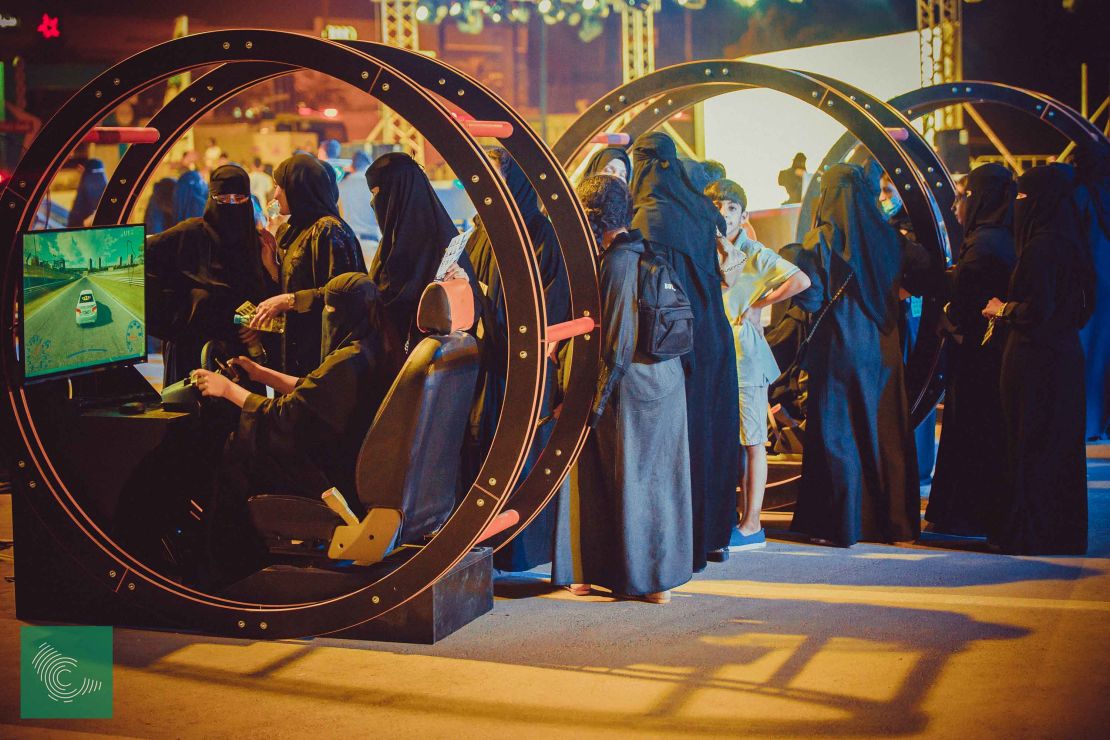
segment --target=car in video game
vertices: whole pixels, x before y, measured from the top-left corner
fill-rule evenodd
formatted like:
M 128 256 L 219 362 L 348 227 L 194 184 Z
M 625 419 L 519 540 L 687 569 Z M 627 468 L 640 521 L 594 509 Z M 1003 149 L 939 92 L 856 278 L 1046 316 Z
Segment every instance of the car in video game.
M 80 293 L 76 307 L 76 325 L 81 326 L 97 323 L 97 303 L 91 290 L 85 290 Z

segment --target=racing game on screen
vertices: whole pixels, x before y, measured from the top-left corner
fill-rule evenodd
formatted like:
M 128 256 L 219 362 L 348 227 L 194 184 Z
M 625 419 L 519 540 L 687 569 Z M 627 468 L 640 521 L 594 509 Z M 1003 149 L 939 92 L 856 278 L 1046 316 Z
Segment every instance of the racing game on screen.
M 23 234 L 23 258 L 24 374 L 27 379 L 79 372 L 101 366 L 145 357 L 144 226 L 125 226 L 33 232 Z

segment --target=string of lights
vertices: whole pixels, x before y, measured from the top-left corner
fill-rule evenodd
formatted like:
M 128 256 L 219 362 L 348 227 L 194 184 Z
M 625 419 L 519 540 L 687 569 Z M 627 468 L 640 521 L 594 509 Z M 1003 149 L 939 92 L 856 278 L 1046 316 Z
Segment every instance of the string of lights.
M 586 42 L 600 34 L 602 21 L 612 13 L 628 9 L 643 11 L 658 9 L 659 0 L 420 0 L 415 12 L 416 20 L 422 23 L 454 22 L 462 32 L 476 34 L 481 32 L 486 24 L 528 23 L 535 12 L 549 25 L 562 23 L 581 28 L 580 34 Z M 691 10 L 704 9 L 706 0 L 673 0 L 678 6 Z M 762 0 L 731 0 L 743 8 L 755 8 Z M 806 0 L 784 0 L 793 4 L 800 4 Z

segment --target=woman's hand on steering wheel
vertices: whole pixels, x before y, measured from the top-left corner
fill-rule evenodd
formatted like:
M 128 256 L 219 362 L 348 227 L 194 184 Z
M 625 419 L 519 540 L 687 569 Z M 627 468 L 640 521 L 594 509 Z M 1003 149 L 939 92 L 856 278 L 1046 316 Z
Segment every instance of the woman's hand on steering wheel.
M 252 381 L 259 382 L 261 371 L 263 370 L 262 366 L 245 356 L 240 356 L 229 359 L 227 364 L 243 374 Z

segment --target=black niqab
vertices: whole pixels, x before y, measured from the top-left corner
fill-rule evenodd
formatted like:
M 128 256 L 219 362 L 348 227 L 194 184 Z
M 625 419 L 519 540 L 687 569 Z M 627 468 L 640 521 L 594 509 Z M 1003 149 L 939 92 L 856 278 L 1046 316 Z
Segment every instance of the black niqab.
M 896 230 L 884 218 L 879 208 L 877 184 L 867 177 L 862 167 L 850 164 L 835 164 L 822 175 L 820 196 L 815 211 L 814 226 L 804 239 L 805 249 L 813 249 L 817 242 L 822 242 L 848 266 L 854 276 L 853 282 L 860 298 L 861 309 L 886 335 L 896 327 L 898 279 L 902 271 L 902 251 Z M 841 286 L 825 285 L 825 300 L 829 301 Z
M 370 273 L 387 304 L 400 303 L 416 304 L 426 286 L 433 281 L 445 248 L 458 231 L 435 192 L 425 172 L 413 158 L 403 153 L 388 153 L 377 159 L 366 172 L 368 187 L 379 189 L 372 202 L 381 233 L 381 240 Z
M 583 174 L 583 179 L 591 175 L 604 174 L 604 169 L 609 162 L 615 159 L 622 161 L 626 169 L 626 177 L 624 178 L 626 183 L 630 181 L 632 176 L 632 167 L 630 159 L 625 149 L 621 147 L 605 147 L 594 154 L 590 159 Z
M 284 235 L 282 241 L 287 242 L 302 230 L 311 226 L 322 217 L 329 216 L 340 219 L 337 203 L 338 195 L 334 172 L 329 175 L 329 167 L 309 154 L 295 154 L 279 164 L 274 173 L 275 182 L 285 193 L 290 212 L 288 236 Z
M 322 319 L 322 336 L 321 357 L 325 358 L 332 352 L 369 337 L 379 325 L 376 314 L 380 294 L 373 282 L 365 273 L 350 272 L 339 275 L 329 280 L 324 289 L 325 306 Z
M 632 227 L 640 231 L 647 242 L 665 245 L 688 256 L 705 272 L 714 272 L 718 269 L 714 241 L 717 231 L 724 233 L 725 229 L 722 217 L 710 201 L 699 191 L 695 189 L 678 159 L 675 144 L 668 135 L 656 132 L 640 136 L 634 144 L 632 152 L 636 170 L 630 185 L 634 211 Z
M 1014 201 L 1018 189 L 1009 170 L 1000 164 L 990 163 L 975 168 L 967 177 L 965 187 L 968 194 L 964 227 L 965 239 L 980 228 L 994 226 L 1010 229 L 1013 225 Z
M 216 195 L 235 195 L 250 196 L 250 186 L 249 175 L 240 166 L 229 164 L 217 168 L 212 172 L 208 198 L 203 217 L 206 225 L 210 228 L 217 243 L 222 246 L 254 243 L 257 239 L 257 233 L 254 222 L 253 205 L 248 201 L 236 204 L 217 202 Z

